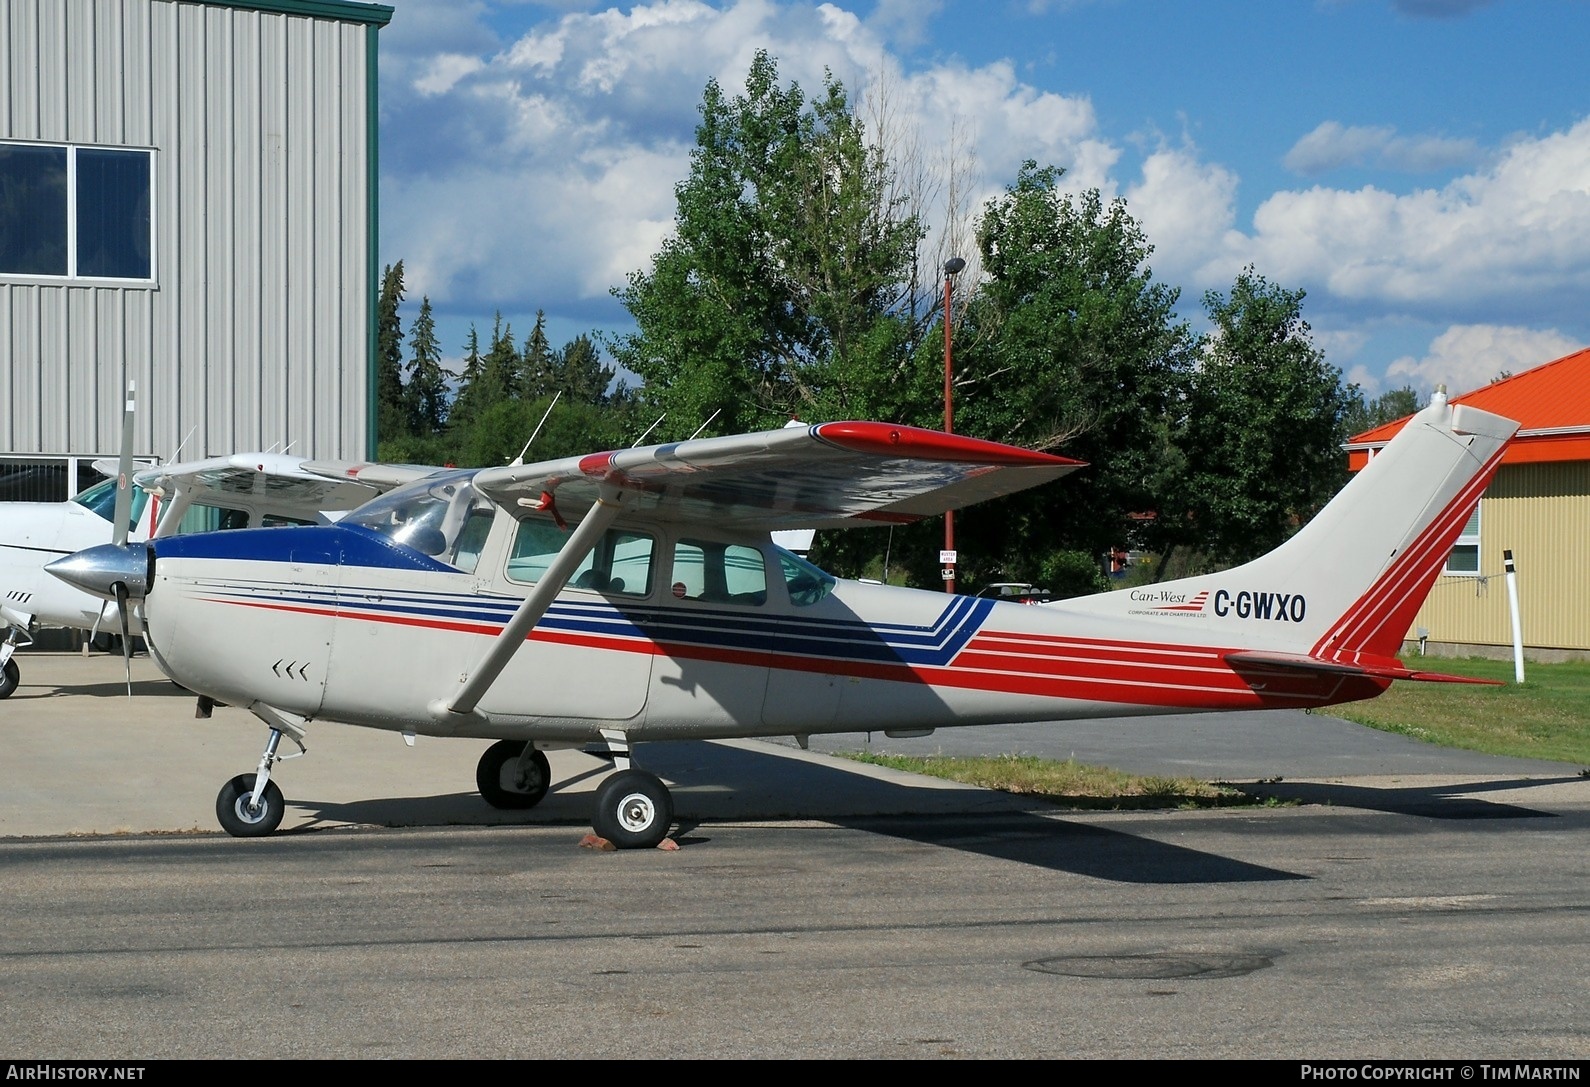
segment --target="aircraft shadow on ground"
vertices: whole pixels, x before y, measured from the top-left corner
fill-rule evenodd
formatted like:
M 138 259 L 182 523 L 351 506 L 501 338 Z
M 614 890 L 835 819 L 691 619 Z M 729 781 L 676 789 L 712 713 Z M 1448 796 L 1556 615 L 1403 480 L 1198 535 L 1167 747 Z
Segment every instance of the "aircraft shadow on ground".
M 1305 875 L 1164 842 L 1132 832 L 1067 819 L 1064 809 L 1037 811 L 1032 803 L 987 790 L 930 788 L 857 773 L 841 767 L 718 744 L 682 742 L 650 745 L 637 751 L 638 761 L 668 781 L 675 800 L 675 841 L 686 848 L 709 847 L 715 824 L 772 821 L 815 821 L 1003 860 L 1122 883 L 1181 884 L 1299 880 Z M 396 827 L 487 826 L 569 826 L 574 840 L 588 834 L 594 793 L 584 787 L 607 773 L 608 764 L 592 759 L 571 776 L 565 774 L 538 807 L 525 811 L 494 810 L 475 791 L 337 802 L 289 796 L 290 808 L 308 817 L 290 832 L 303 832 L 338 824 Z M 1453 786 L 1391 789 L 1335 784 L 1273 782 L 1239 786 L 1257 799 L 1359 809 L 1438 819 L 1545 818 L 1553 813 L 1469 795 L 1577 780 L 1577 778 L 1502 780 Z
M 787 820 L 816 821 L 1013 862 L 1119 882 L 1167 884 L 1293 880 L 1309 877 L 1114 830 L 1021 810 L 1023 801 L 974 789 L 927 789 L 854 773 L 848 769 L 718 745 L 685 742 L 653 746 L 641 752 L 643 764 L 663 776 L 673 790 L 676 814 L 675 841 L 687 848 L 708 847 L 714 823 Z M 400 827 L 464 825 L 567 825 L 588 832 L 593 793 L 561 791 L 606 772 L 605 763 L 558 783 L 542 803 L 528 812 L 498 811 L 472 792 L 334 803 L 289 796 L 289 807 L 309 816 L 299 832 L 337 823 Z
M 1504 801 L 1495 801 L 1472 795 L 1477 792 L 1504 792 L 1521 788 L 1565 784 L 1580 780 L 1579 774 L 1557 778 L 1500 779 L 1495 781 L 1448 785 L 1399 788 L 1377 788 L 1336 783 L 1298 782 L 1269 782 L 1231 785 L 1256 799 L 1362 809 L 1437 819 L 1471 820 L 1482 819 L 1557 818 L 1553 813 Z
M 67 688 L 52 686 L 34 686 L 30 688 L 25 673 L 22 683 L 9 701 L 77 696 L 84 696 L 92 698 L 129 698 L 129 687 L 125 678 L 109 682 L 88 683 Z M 167 678 L 153 679 L 134 679 L 131 683 L 131 696 L 149 698 L 169 695 L 177 691 L 175 687 Z

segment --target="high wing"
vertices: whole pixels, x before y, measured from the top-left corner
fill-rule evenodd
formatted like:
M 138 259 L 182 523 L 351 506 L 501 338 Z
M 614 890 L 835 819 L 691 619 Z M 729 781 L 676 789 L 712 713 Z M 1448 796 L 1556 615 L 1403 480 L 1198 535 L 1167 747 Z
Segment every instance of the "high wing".
M 224 506 L 230 502 L 245 501 L 259 505 L 264 513 L 308 522 L 327 521 L 331 515 L 354 508 L 380 492 L 437 470 L 422 466 L 316 461 L 270 453 L 244 453 L 159 466 L 134 473 L 134 484 L 172 505 L 162 520 L 161 536 L 170 534 L 184 509 L 194 504 Z
M 533 509 L 581 521 L 475 668 L 450 697 L 433 701 L 428 708 L 432 718 L 456 730 L 479 725 L 478 703 L 621 509 L 629 516 L 668 522 L 706 523 L 721 529 L 755 531 L 852 527 L 912 521 L 1045 483 L 1083 466 L 1079 461 L 974 438 L 894 424 L 846 421 L 658 445 L 521 466 L 484 469 L 472 476 L 473 487 L 506 510 Z
M 688 441 L 479 471 L 473 485 L 504 508 L 550 509 L 569 518 L 582 516 L 608 487 L 620 490 L 628 513 L 668 521 L 702 522 L 747 531 L 859 527 L 913 521 L 1046 483 L 1084 466 L 1083 462 L 974 438 L 901 425 L 847 421 Z

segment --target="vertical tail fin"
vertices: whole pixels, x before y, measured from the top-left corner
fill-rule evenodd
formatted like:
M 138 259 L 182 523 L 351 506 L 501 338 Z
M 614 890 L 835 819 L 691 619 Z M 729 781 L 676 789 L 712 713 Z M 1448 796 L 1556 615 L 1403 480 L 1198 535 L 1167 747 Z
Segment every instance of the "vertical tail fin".
M 1346 665 L 1373 665 L 1393 658 L 1477 501 L 1496 470 L 1518 423 L 1468 406 L 1453 407 L 1439 390 L 1428 407 L 1413 416 L 1398 434 L 1316 517 L 1276 550 L 1233 570 L 1152 586 L 1152 595 L 1159 600 L 1182 600 L 1179 611 L 1197 610 L 1209 618 L 1208 639 L 1221 644 L 1249 646 Z M 1100 605 L 1138 593 L 1136 616 L 1170 607 L 1143 609 L 1144 590 L 1125 590 L 1094 598 Z

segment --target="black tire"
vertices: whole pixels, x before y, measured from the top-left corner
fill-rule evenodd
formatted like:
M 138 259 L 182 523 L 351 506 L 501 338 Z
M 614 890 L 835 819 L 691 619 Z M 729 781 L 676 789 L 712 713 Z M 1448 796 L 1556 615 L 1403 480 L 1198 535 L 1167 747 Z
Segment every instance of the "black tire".
M 255 785 L 256 775 L 251 773 L 237 776 L 229 781 L 219 792 L 216 803 L 216 815 L 223 829 L 230 835 L 236 837 L 261 837 L 271 835 L 280 824 L 285 812 L 285 803 L 282 793 L 273 780 L 267 783 L 260 799 L 260 808 L 255 811 L 249 810 L 247 804 Z
M 16 691 L 20 683 L 20 670 L 14 658 L 6 660 L 0 679 L 0 699 L 7 698 Z
M 657 847 L 667 835 L 673 820 L 673 806 L 669 790 L 655 774 L 633 768 L 612 774 L 598 789 L 593 824 L 594 831 L 620 849 Z
M 544 799 L 550 789 L 551 773 L 549 762 L 543 751 L 533 750 L 523 778 L 518 774 L 518 760 L 525 747 L 524 741 L 502 740 L 490 747 L 482 756 L 477 765 L 476 782 L 480 794 L 491 806 L 500 810 L 526 810 L 534 807 Z

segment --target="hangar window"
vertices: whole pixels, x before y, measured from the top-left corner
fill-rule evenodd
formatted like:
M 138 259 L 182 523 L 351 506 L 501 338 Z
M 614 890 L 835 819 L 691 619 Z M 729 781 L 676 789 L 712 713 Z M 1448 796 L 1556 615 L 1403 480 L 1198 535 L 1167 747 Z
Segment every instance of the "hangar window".
M 1476 504 L 1453 547 L 1446 564 L 1445 573 L 1449 575 L 1466 576 L 1478 575 L 1480 571 L 1480 506 Z
M 153 280 L 153 226 L 151 210 L 153 151 L 80 146 L 0 142 L 0 275 L 76 279 Z

